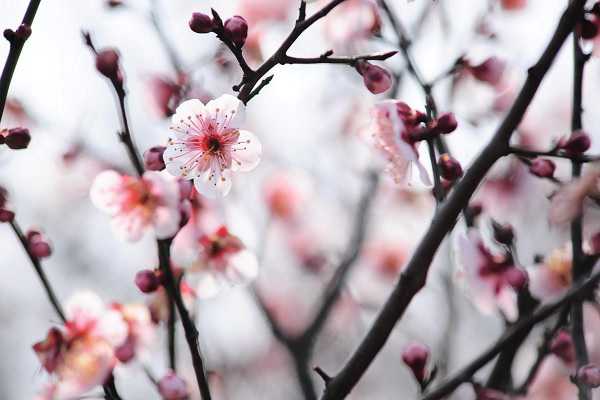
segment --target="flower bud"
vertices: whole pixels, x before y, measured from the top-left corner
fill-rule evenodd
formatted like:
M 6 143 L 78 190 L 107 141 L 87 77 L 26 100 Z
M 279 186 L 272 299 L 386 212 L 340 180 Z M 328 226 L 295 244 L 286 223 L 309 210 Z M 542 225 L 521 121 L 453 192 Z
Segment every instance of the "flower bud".
M 523 270 L 515 267 L 516 268 L 511 268 L 507 270 L 504 274 L 504 276 L 509 285 L 517 291 L 521 290 L 525 287 L 528 282 L 528 277 L 527 272 Z
M 598 33 L 598 28 L 596 24 L 592 21 L 587 18 L 582 20 L 578 27 L 582 38 L 585 39 L 590 40 L 594 38 L 595 38 Z
M 463 171 L 461 166 L 459 162 L 448 154 L 444 152 L 440 157 L 438 161 L 438 165 L 440 169 L 440 175 L 445 179 L 449 181 L 453 181 L 459 178 L 463 175 Z
M 189 26 L 191 30 L 197 33 L 208 33 L 212 31 L 214 27 L 213 19 L 208 15 L 203 13 L 198 12 L 194 12 L 189 22 Z
M 4 223 L 8 222 L 12 222 L 14 218 L 15 214 L 11 211 L 3 208 L 0 208 L 0 222 Z
M 590 148 L 591 144 L 591 140 L 589 136 L 586 132 L 580 130 L 573 132 L 570 138 L 569 138 L 559 146 L 567 152 L 574 155 L 578 155 L 582 154 Z
M 4 138 L 5 144 L 10 148 L 15 150 L 19 149 L 23 149 L 27 148 L 31 140 L 31 137 L 28 129 L 26 128 L 18 127 L 16 128 L 9 129 Z
M 114 81 L 120 81 L 121 77 L 119 63 L 119 54 L 113 49 L 104 49 L 99 52 L 96 56 L 96 67 L 99 72 L 106 77 Z
M 600 254 L 600 232 L 596 232 L 591 238 L 589 242 L 589 243 L 591 254 Z
M 595 388 L 600 387 L 600 370 L 597 366 L 592 364 L 589 364 L 582 367 L 577 371 L 576 378 L 577 381 L 591 388 Z
M 480 64 L 472 67 L 470 69 L 475 79 L 488 83 L 491 85 L 496 85 L 500 83 L 503 73 L 504 75 L 505 66 L 504 62 L 496 57 L 490 57 Z
M 556 167 L 553 161 L 547 159 L 537 158 L 530 165 L 529 169 L 532 174 L 542 178 L 549 178 L 553 177 Z
M 118 360 L 123 363 L 126 363 L 133 359 L 135 355 L 135 343 L 132 336 L 128 336 L 124 343 L 115 349 L 115 355 Z
M 426 375 L 426 366 L 429 356 L 429 351 L 428 347 L 419 343 L 414 343 L 407 346 L 402 353 L 402 359 L 405 364 L 410 368 L 418 382 L 421 383 L 425 381 Z
M 164 400 L 184 400 L 188 398 L 189 394 L 186 382 L 178 376 L 173 372 L 168 372 L 158 383 L 158 388 L 159 392 Z
M 392 84 L 392 78 L 390 73 L 385 69 L 365 61 L 360 61 L 356 66 L 357 70 L 362 77 L 365 85 L 370 92 L 374 94 L 379 94 L 388 90 Z
M 160 284 L 160 280 L 154 271 L 150 270 L 143 270 L 136 273 L 135 279 L 135 283 L 139 290 L 144 293 L 151 293 L 155 291 L 159 288 Z
M 235 44 L 239 47 L 243 46 L 246 40 L 248 32 L 248 25 L 246 21 L 243 17 L 239 16 L 234 16 L 225 21 L 224 26 L 224 32 L 227 38 L 228 38 Z
M 552 340 L 550 344 L 550 351 L 555 355 L 561 359 L 566 363 L 571 364 L 575 359 L 575 351 L 573 343 L 572 338 L 569 332 L 565 330 L 560 330 L 555 336 Z
M 508 246 L 512 245 L 514 238 L 514 233 L 512 227 L 509 225 L 503 225 L 493 220 L 492 226 L 494 238 L 497 242 Z
M 50 256 L 52 252 L 51 247 L 40 232 L 33 230 L 31 230 L 26 233 L 26 238 L 28 245 L 28 249 L 31 254 L 38 258 L 45 258 Z
M 165 146 L 154 146 L 146 151 L 144 154 L 144 162 L 146 170 L 159 171 L 165 169 L 165 164 L 163 159 L 163 155 L 166 148 Z
M 457 122 L 454 113 L 443 113 L 437 118 L 436 123 L 436 130 L 440 133 L 444 134 L 448 134 L 456 130 L 457 126 Z

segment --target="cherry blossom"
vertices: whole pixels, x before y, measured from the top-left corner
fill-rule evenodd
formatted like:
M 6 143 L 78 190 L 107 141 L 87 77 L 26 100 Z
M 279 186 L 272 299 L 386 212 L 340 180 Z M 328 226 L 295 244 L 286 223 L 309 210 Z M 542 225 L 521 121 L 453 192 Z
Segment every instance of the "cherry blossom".
M 176 181 L 161 173 L 152 171 L 145 172 L 142 178 L 123 175 L 111 170 L 107 170 L 97 175 L 91 188 L 90 195 L 93 204 L 102 211 L 111 216 L 114 230 L 117 236 L 125 240 L 138 241 L 146 230 L 153 228 L 157 237 L 161 239 L 173 236 L 179 227 L 180 216 L 179 207 L 179 188 Z
M 387 100 L 376 104 L 374 111 L 374 116 L 371 130 L 376 147 L 388 161 L 388 170 L 396 183 L 406 182 L 411 175 L 412 166 L 414 165 L 418 168 L 421 181 L 430 187 L 431 183 L 428 173 L 418 159 L 417 145 L 410 138 L 411 131 L 422 121 L 424 116 L 419 112 L 411 109 L 406 103 L 394 100 Z
M 553 250 L 547 258 L 540 263 L 536 264 L 528 269 L 530 279 L 529 288 L 532 295 L 542 301 L 550 301 L 558 298 L 564 294 L 571 286 L 572 280 L 572 254 L 570 245 L 567 245 L 560 248 Z
M 374 0 L 349 0 L 344 2 L 334 10 L 331 13 L 325 21 L 325 35 L 337 46 L 348 46 L 348 43 L 356 43 L 356 41 L 367 39 L 380 31 L 381 21 L 377 4 Z
M 207 298 L 215 296 L 226 287 L 246 283 L 256 277 L 258 272 L 258 262 L 256 256 L 247 249 L 239 238 L 231 234 L 225 226 L 207 226 L 193 214 L 189 222 L 181 230 L 174 239 L 172 246 L 172 259 L 175 263 L 191 272 L 198 281 L 196 288 L 198 298 Z
M 195 99 L 186 101 L 179 106 L 172 118 L 172 130 L 174 138 L 170 139 L 164 157 L 167 171 L 173 175 L 187 179 L 193 179 L 196 189 L 203 195 L 209 197 L 225 196 L 230 190 L 232 185 L 231 178 L 232 172 L 240 171 L 245 172 L 250 171 L 258 165 L 262 149 L 261 144 L 255 136 L 248 131 L 239 129 L 244 117 L 244 104 L 232 95 L 223 95 L 205 105 L 199 100 Z
M 549 217 L 550 221 L 555 224 L 565 224 L 571 221 L 582 213 L 583 205 L 585 199 L 589 194 L 600 195 L 600 167 L 596 166 L 587 170 L 581 178 L 575 180 L 561 188 L 552 199 Z
M 306 176 L 300 172 L 292 171 L 281 171 L 272 175 L 266 180 L 263 188 L 265 201 L 272 216 L 280 220 L 287 221 L 292 221 L 298 217 L 306 203 L 311 191 L 311 186 L 310 182 Z

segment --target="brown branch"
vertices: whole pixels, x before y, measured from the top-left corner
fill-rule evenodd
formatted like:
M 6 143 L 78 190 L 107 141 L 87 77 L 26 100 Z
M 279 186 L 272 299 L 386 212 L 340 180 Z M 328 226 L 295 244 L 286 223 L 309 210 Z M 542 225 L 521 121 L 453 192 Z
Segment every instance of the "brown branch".
M 532 329 L 535 325 L 548 318 L 563 308 L 564 306 L 573 302 L 586 293 L 595 290 L 600 280 L 600 272 L 598 272 L 581 284 L 577 285 L 559 300 L 541 307 L 529 317 L 524 319 L 508 329 L 499 339 L 478 357 L 449 379 L 442 383 L 435 389 L 421 398 L 421 400 L 438 400 L 444 398 L 450 394 L 461 384 L 472 380 L 474 374 L 500 353 L 510 341 L 519 336 Z
M 575 162 L 584 163 L 595 162 L 600 161 L 600 155 L 595 155 L 591 156 L 587 155 L 577 155 L 566 152 L 560 150 L 538 151 L 523 149 L 515 147 L 510 147 L 510 153 L 520 157 L 530 158 L 543 157 L 552 157 L 568 159 Z
M 349 57 L 332 57 L 334 51 L 330 50 L 317 57 L 307 58 L 295 57 L 284 55 L 279 63 L 282 64 L 342 64 L 355 67 L 359 61 L 384 61 L 398 53 L 395 51 L 390 51 L 382 53 Z
M 395 325 L 402 316 L 414 296 L 424 287 L 430 265 L 437 250 L 445 236 L 453 227 L 460 212 L 467 204 L 471 196 L 488 171 L 495 162 L 507 153 L 509 140 L 532 100 L 544 76 L 551 66 L 556 56 L 575 24 L 579 11 L 583 6 L 584 0 L 577 0 L 572 3 L 563 14 L 551 40 L 536 64 L 529 69 L 528 76 L 514 104 L 491 140 L 457 184 L 447 199 L 437 211 L 430 226 L 402 274 L 399 281 L 364 339 L 344 367 L 330 382 L 326 387 L 322 397 L 323 400 L 342 399 L 348 395 L 385 344 Z

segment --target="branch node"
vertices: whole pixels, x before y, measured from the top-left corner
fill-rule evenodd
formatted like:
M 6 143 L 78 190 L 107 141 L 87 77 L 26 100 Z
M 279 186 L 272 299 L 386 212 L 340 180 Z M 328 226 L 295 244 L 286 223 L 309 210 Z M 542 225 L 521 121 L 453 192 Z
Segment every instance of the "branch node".
M 332 377 L 327 374 L 323 369 L 318 366 L 313 369 L 321 378 L 324 382 L 326 386 L 327 386 L 332 379 Z

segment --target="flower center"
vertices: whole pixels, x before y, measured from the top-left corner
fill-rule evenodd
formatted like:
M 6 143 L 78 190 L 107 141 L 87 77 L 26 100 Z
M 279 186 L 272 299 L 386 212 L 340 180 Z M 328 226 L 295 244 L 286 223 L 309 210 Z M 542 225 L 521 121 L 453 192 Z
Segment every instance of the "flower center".
M 222 145 L 220 140 L 217 137 L 213 136 L 209 137 L 207 145 L 207 151 L 211 153 L 215 153 L 221 150 Z

